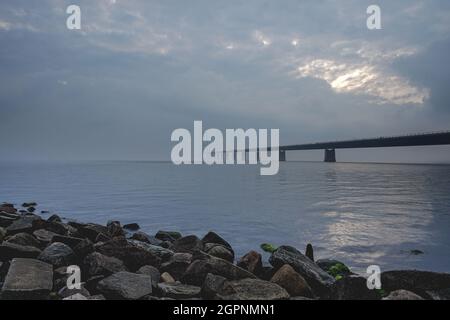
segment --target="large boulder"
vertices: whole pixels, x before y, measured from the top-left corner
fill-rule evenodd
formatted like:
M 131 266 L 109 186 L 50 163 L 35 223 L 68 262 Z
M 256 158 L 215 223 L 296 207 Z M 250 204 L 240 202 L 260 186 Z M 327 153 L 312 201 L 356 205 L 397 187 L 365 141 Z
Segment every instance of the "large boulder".
M 156 233 L 155 238 L 156 238 L 162 241 L 166 241 L 173 242 L 176 240 L 181 238 L 182 236 L 179 232 L 171 231 L 163 231 L 161 230 Z
M 38 260 L 17 258 L 12 260 L 11 264 L 2 289 L 2 299 L 18 299 L 22 300 L 33 299 L 43 299 L 47 298 L 53 286 L 53 266 Z
M 9 235 L 13 235 L 19 233 L 31 233 L 34 229 L 34 222 L 40 220 L 40 218 L 36 216 L 25 216 L 21 218 L 17 220 L 16 220 L 6 228 L 8 236 Z
M 347 276 L 335 282 L 336 283 L 332 286 L 331 295 L 327 297 L 334 300 L 380 300 L 381 296 L 377 290 L 370 290 L 367 286 L 367 279 L 363 277 L 355 275 L 350 275 L 352 276 Z
M 161 283 L 157 285 L 163 297 L 171 298 L 176 299 L 187 299 L 196 298 L 200 296 L 201 288 L 197 286 L 188 285 L 184 284 L 176 283 Z
M 269 261 L 276 269 L 280 268 L 286 264 L 290 265 L 290 266 L 304 278 L 311 287 L 316 295 L 321 296 L 326 295 L 329 291 L 330 287 L 334 284 L 335 280 L 334 278 L 324 271 L 316 264 L 293 247 L 287 246 L 281 246 L 271 254 Z
M 286 289 L 290 296 L 296 296 L 294 297 L 300 296 L 312 298 L 313 296 L 312 291 L 310 287 L 303 277 L 294 270 L 290 265 L 286 264 L 278 270 L 272 278 L 271 282 L 275 283 Z
M 222 290 L 224 283 L 228 280 L 224 277 L 208 273 L 206 277 L 202 286 L 201 292 L 201 296 L 205 299 L 211 299 L 209 300 L 215 299 L 217 294 Z
M 68 246 L 62 243 L 55 242 L 46 247 L 38 257 L 38 260 L 40 260 L 53 265 L 56 268 L 72 265 L 76 262 L 75 252 Z
M 191 263 L 192 261 L 192 254 L 186 253 L 175 253 L 168 261 L 162 264 L 160 268 L 161 272 L 167 272 L 171 275 L 177 280 L 180 280 L 183 275 Z
M 381 273 L 381 281 L 383 289 L 388 292 L 404 289 L 415 293 L 421 296 L 426 296 L 426 291 L 433 291 L 446 289 L 450 288 L 450 274 L 446 273 L 440 273 L 424 271 L 408 270 L 410 271 L 389 271 Z
M 33 259 L 37 257 L 41 254 L 41 250 L 35 247 L 29 246 L 23 246 L 16 244 L 7 242 L 3 242 L 0 246 L 0 261 L 6 261 L 10 260 L 14 258 L 31 258 Z
M 256 275 L 260 275 L 262 272 L 263 267 L 262 264 L 262 255 L 255 251 L 251 251 L 246 254 L 239 260 L 237 265 L 242 268 L 247 270 L 252 273 Z
M 100 275 L 106 275 L 106 276 L 122 271 L 126 271 L 126 267 L 122 261 L 114 257 L 109 257 L 97 252 L 93 252 L 86 257 L 83 262 L 85 269 L 85 271 L 89 277 Z
M 38 248 L 41 244 L 40 243 L 36 238 L 31 235 L 27 233 L 18 233 L 8 238 L 7 241 L 8 243 L 12 243 L 23 246 L 30 246 Z
M 150 244 L 146 242 L 143 242 L 135 240 L 131 240 L 130 243 L 134 244 L 136 247 L 141 248 L 160 258 L 162 262 L 167 261 L 174 255 L 174 251 L 159 246 Z
M 108 233 L 108 228 L 104 226 L 96 224 L 89 224 L 85 225 L 77 225 L 76 230 L 77 228 L 76 236 L 80 238 L 88 238 L 91 242 L 96 242 L 97 237 L 101 234 L 107 235 Z M 71 225 L 74 226 L 73 222 Z
M 113 299 L 132 300 L 136 300 L 141 298 L 152 293 L 152 281 L 150 276 L 142 274 L 138 274 L 127 272 L 118 272 L 104 279 L 99 282 L 97 288 L 106 298 Z
M 203 244 L 201 240 L 196 236 L 194 235 L 189 235 L 191 236 L 186 236 L 178 239 L 174 241 L 172 249 L 174 250 L 172 251 L 178 252 L 193 253 L 197 251 L 203 250 Z
M 223 259 L 232 263 L 234 262 L 234 254 L 233 250 L 220 244 L 210 243 L 205 243 L 204 246 L 203 250 L 210 255 L 213 256 Z
M 52 240 L 53 237 L 58 234 L 51 231 L 49 231 L 44 229 L 40 229 L 33 232 L 33 236 L 38 240 L 40 244 L 45 246 L 49 244 Z
M 246 278 L 248 279 L 225 281 L 219 293 L 217 294 L 216 298 L 223 300 L 284 300 L 290 297 L 287 291 L 278 285 L 274 283 L 258 279 L 252 279 Z
M 156 268 L 152 266 L 147 265 L 140 268 L 136 273 L 138 274 L 142 274 L 150 276 L 152 280 L 152 283 L 153 287 L 157 287 L 157 285 L 159 282 L 161 275 L 160 271 Z
M 215 244 L 219 244 L 231 250 L 232 252 L 232 248 L 230 244 L 225 240 L 217 234 L 214 232 L 211 231 L 207 233 L 202 239 L 203 244 L 211 243 Z
M 412 292 L 405 290 L 397 290 L 392 292 L 386 297 L 382 299 L 384 300 L 424 300 L 423 298 L 416 294 Z
M 205 254 L 198 259 L 194 261 L 190 264 L 182 278 L 182 282 L 185 283 L 200 286 L 202 285 L 208 273 L 210 273 L 222 276 L 230 280 L 234 280 L 246 278 L 257 278 L 253 274 L 225 260 Z

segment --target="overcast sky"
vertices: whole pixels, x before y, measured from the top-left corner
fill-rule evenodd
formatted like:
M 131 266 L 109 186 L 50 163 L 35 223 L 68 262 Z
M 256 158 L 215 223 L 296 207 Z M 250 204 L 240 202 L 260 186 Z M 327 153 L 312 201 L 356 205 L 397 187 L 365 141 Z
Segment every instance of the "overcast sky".
M 250 1 L 201 1 L 93 0 L 77 1 L 49 0 L 1 0 L 0 8 L 0 160 L 25 159 L 53 160 L 64 159 L 169 159 L 171 147 L 170 134 L 176 128 L 192 128 L 194 120 L 203 120 L 205 127 L 228 128 L 280 128 L 281 144 L 378 136 L 450 129 L 450 4 L 449 0 L 369 1 L 362 0 L 322 1 Z M 346 160 L 403 160 L 450 161 L 450 146 L 401 150 L 355 151 L 345 153 Z M 82 30 L 68 30 L 66 9 L 69 4 L 79 4 L 82 12 Z M 382 30 L 367 30 L 367 6 L 377 3 L 382 9 Z

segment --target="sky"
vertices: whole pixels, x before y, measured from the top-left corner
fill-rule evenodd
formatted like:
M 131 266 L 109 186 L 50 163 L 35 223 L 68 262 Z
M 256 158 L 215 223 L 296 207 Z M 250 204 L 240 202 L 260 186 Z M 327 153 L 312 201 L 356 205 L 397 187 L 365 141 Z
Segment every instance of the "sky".
M 81 159 L 168 160 L 173 145 L 169 137 L 175 128 L 193 129 L 193 120 L 202 120 L 205 128 L 280 128 L 281 145 L 446 130 L 450 128 L 450 2 L 446 0 L 400 0 L 392 1 L 338 0 L 312 1 L 290 0 L 268 1 L 261 0 L 227 1 L 70 0 L 1 0 L 0 6 L 0 160 L 77 160 Z M 349 161 L 393 161 L 450 162 L 450 146 L 338 151 L 338 159 Z M 372 4 L 380 5 L 382 30 L 368 30 L 366 8 Z M 71 3 L 81 7 L 81 30 L 68 30 L 66 9 Z M 302 152 L 291 157 L 307 160 L 323 158 L 322 152 Z

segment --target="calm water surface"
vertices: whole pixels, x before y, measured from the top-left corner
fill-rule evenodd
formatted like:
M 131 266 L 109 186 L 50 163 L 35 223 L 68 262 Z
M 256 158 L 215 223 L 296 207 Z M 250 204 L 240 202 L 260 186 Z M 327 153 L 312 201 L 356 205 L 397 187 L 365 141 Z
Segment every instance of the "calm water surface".
M 308 242 L 313 243 L 318 258 L 332 257 L 342 260 L 359 273 L 371 264 L 378 264 L 384 269 L 412 268 L 450 272 L 450 165 L 403 165 L 342 163 L 334 164 L 299 162 L 282 163 L 279 174 L 271 177 L 260 177 L 258 167 L 238 166 L 233 167 L 175 166 L 169 163 L 131 162 L 81 162 L 61 164 L 0 164 L 0 201 L 10 201 L 19 204 L 25 201 L 37 201 L 40 205 L 38 209 L 56 212 L 67 218 L 83 221 L 104 223 L 115 218 L 125 223 L 138 222 L 144 231 L 152 234 L 161 229 L 178 230 L 185 234 L 196 234 L 201 236 L 210 230 L 216 231 L 232 244 L 239 256 L 267 241 L 276 245 L 289 244 L 303 250 Z M 409 252 L 415 249 L 423 251 L 424 255 L 413 255 Z

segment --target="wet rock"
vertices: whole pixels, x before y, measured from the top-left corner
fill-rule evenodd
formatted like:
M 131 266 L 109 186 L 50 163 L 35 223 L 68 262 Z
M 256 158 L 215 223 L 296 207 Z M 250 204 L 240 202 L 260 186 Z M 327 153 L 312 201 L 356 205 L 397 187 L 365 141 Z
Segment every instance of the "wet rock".
M 199 251 L 203 249 L 203 244 L 201 240 L 196 236 L 194 235 L 189 235 L 191 236 L 186 236 L 178 239 L 173 242 L 173 251 L 177 252 L 181 252 L 192 253 L 196 251 Z
M 129 272 L 118 272 L 102 280 L 98 284 L 98 290 L 107 298 L 111 299 L 115 299 L 136 300 L 141 298 L 152 293 L 152 288 L 151 277 L 147 275 L 131 273 Z
M 158 246 L 162 245 L 160 244 L 163 242 L 155 237 L 150 236 L 143 232 L 139 231 L 139 232 L 134 233 L 130 239 L 139 241 Z
M 13 235 L 19 233 L 30 233 L 34 230 L 33 223 L 35 221 L 39 220 L 41 219 L 35 216 L 26 216 L 28 217 L 23 217 L 17 220 L 14 220 L 11 225 L 10 225 L 6 228 L 8 236 L 9 235 Z
M 41 250 L 35 247 L 29 246 L 24 246 L 12 243 L 7 242 L 3 242 L 0 246 L 0 261 L 6 261 L 10 260 L 14 258 L 33 258 L 31 259 L 37 258 L 41 254 Z
M 162 283 L 174 283 L 176 282 L 174 278 L 167 272 L 163 272 L 165 273 L 162 273 L 160 279 Z
M 379 293 L 375 290 L 369 290 L 367 286 L 367 279 L 356 275 L 353 275 L 342 278 L 341 280 L 336 281 L 332 288 L 331 299 L 340 300 L 379 300 L 381 297 Z
M 31 235 L 27 233 L 19 233 L 9 237 L 5 242 L 17 244 L 23 246 L 30 246 L 38 248 L 40 246 L 40 242 L 34 237 Z
M 204 245 L 204 251 L 212 256 L 217 257 L 223 259 L 232 263 L 234 262 L 234 252 L 230 249 L 229 248 L 219 244 L 212 243 L 208 243 Z
M 33 236 L 37 239 L 40 244 L 45 246 L 49 244 L 52 240 L 55 235 L 58 235 L 55 233 L 44 229 L 40 229 L 33 232 Z
M 136 247 L 141 248 L 160 258 L 162 262 L 170 260 L 169 259 L 175 254 L 172 250 L 166 249 L 162 247 L 149 244 L 149 243 L 137 241 L 135 240 L 131 240 L 131 243 L 135 245 Z
M 98 275 L 110 275 L 114 273 L 122 271 L 126 271 L 125 265 L 122 261 L 118 259 L 113 257 L 109 257 L 97 252 L 94 252 L 85 257 L 83 263 L 85 267 L 85 271 L 88 275 L 90 277 Z
M 116 221 L 109 221 L 107 224 L 108 235 L 111 237 L 124 236 L 125 234 L 125 233 L 121 226 L 120 222 Z
M 255 275 L 225 260 L 205 254 L 203 255 L 205 256 L 192 262 L 189 266 L 182 278 L 182 282 L 185 283 L 200 286 L 202 285 L 208 273 L 219 275 L 231 280 L 234 280 L 246 278 L 255 278 Z
M 167 231 L 158 231 L 156 235 L 154 236 L 158 239 L 162 241 L 166 241 L 173 242 L 178 239 L 182 238 L 182 236 L 179 232 Z
M 107 256 L 112 256 L 117 258 L 123 261 L 126 267 L 131 271 L 136 271 L 141 267 L 146 265 L 150 265 L 154 266 L 158 268 L 161 263 L 161 258 L 152 252 L 141 247 L 139 247 L 129 242 L 124 238 L 116 237 L 109 241 L 100 245 L 96 246 L 96 250 L 101 253 Z
M 304 278 L 311 287 L 316 295 L 322 296 L 328 293 L 335 280 L 334 278 L 324 271 L 317 265 L 308 258 L 302 254 L 295 248 L 288 246 L 282 246 L 272 253 L 269 261 L 276 269 L 280 268 L 286 264 L 288 264 L 298 273 Z
M 284 288 L 292 296 L 300 296 L 312 298 L 313 296 L 312 291 L 310 287 L 303 277 L 294 270 L 291 266 L 286 264 L 278 270 L 270 281 L 277 284 Z
M 58 242 L 63 243 L 67 245 L 73 249 L 83 241 L 83 239 L 81 238 L 72 237 L 68 236 L 64 236 L 56 234 L 52 237 L 51 243 L 52 242 Z
M 125 224 L 123 227 L 124 229 L 132 231 L 136 231 L 140 229 L 140 228 L 139 224 L 135 223 L 131 223 L 129 224 Z
M 22 207 L 27 208 L 32 207 L 36 207 L 37 205 L 37 203 L 35 202 L 26 202 L 22 204 Z
M 305 252 L 305 256 L 309 258 L 310 260 L 314 262 L 314 253 L 313 248 L 311 244 L 307 244 Z
M 219 244 L 233 251 L 233 250 L 230 244 L 225 240 L 217 234 L 214 232 L 211 231 L 207 233 L 202 239 L 203 244 L 213 243 L 214 244 Z
M 217 295 L 217 298 L 224 300 L 280 300 L 289 299 L 289 295 L 287 291 L 278 285 L 274 283 L 258 279 L 243 279 L 241 280 L 225 281 L 221 290 Z
M 408 271 L 389 271 L 381 273 L 381 282 L 385 291 L 389 292 L 404 289 L 413 292 L 421 296 L 426 296 L 426 291 L 435 291 L 450 288 L 450 274 L 424 271 L 419 271 L 412 270 Z
M 405 290 L 397 290 L 392 292 L 385 298 L 382 299 L 384 300 L 424 300 L 423 298 L 412 292 Z
M 201 296 L 205 299 L 215 299 L 217 294 L 222 291 L 223 285 L 227 279 L 221 276 L 216 275 L 209 273 L 206 275 L 201 291 Z
M 33 299 L 45 299 L 49 294 L 53 286 L 53 267 L 46 263 L 33 259 L 25 259 L 17 258 L 12 260 L 11 264 L 2 289 L 2 299 L 20 299 L 24 300 Z
M 180 280 L 183 275 L 192 261 L 192 255 L 188 253 L 175 253 L 168 261 L 162 264 L 160 270 L 163 272 L 167 272 L 171 274 L 176 280 Z
M 147 265 L 140 268 L 136 273 L 151 276 L 152 282 L 153 287 L 156 287 L 159 282 L 161 276 L 160 271 L 156 268 L 152 266 Z
M 51 264 L 56 268 L 67 266 L 74 264 L 76 260 L 74 251 L 68 246 L 62 243 L 56 242 L 47 246 L 38 257 L 38 260 Z
M 239 260 L 237 265 L 242 268 L 256 275 L 260 275 L 262 271 L 262 258 L 261 254 L 260 254 L 255 251 L 250 251 Z
M 166 297 L 176 299 L 187 299 L 199 297 L 200 295 L 201 288 L 196 286 L 188 285 L 177 283 L 161 283 L 157 285 L 163 297 Z

